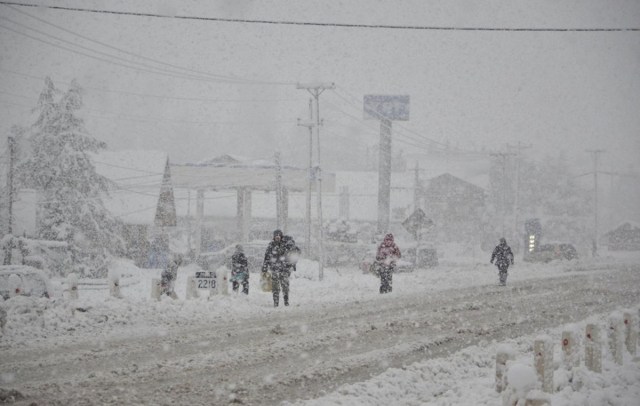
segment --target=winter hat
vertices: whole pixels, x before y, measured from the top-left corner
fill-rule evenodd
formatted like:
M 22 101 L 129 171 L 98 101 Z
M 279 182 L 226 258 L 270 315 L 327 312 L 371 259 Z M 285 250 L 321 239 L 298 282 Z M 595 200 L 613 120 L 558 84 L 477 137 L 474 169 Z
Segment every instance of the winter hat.
M 280 229 L 276 229 L 273 233 L 274 240 L 276 236 L 279 235 L 281 239 L 283 237 L 283 233 Z

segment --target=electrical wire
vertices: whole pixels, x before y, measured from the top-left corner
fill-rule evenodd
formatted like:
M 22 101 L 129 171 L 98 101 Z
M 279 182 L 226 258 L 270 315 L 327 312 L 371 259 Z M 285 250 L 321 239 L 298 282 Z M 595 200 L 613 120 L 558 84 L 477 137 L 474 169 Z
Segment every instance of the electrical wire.
M 624 27 L 616 28 L 612 27 L 592 28 L 551 27 L 547 28 L 539 27 L 490 27 L 468 26 L 431 26 L 409 25 L 367 24 L 341 23 L 328 23 L 282 20 L 248 19 L 227 18 L 180 15 L 169 15 L 157 13 L 122 11 L 45 5 L 38 5 L 16 2 L 0 1 L 0 4 L 28 7 L 36 7 L 68 11 L 120 15 L 142 17 L 220 22 L 251 24 L 288 25 L 303 26 L 330 27 L 376 29 L 388 29 L 434 31 L 485 31 L 508 32 L 639 32 L 640 28 L 632 27 Z
M 125 54 L 137 58 L 174 69 L 186 72 L 191 75 L 201 75 L 209 78 L 228 83 L 260 84 L 261 85 L 293 85 L 293 82 L 271 82 L 248 79 L 235 76 L 214 74 L 207 72 L 200 71 L 168 63 L 115 47 L 111 45 L 85 36 L 57 25 L 8 5 L 5 6 L 17 12 L 48 25 L 88 41 Z M 51 37 L 67 43 L 69 42 L 52 36 Z M 24 25 L 11 21 L 15 24 L 25 27 Z M 112 56 L 118 59 L 124 59 L 116 56 Z M 103 54 L 102 52 L 92 50 L 92 51 Z M 73 44 L 82 48 L 86 48 L 79 45 Z M 41 32 L 37 30 L 31 29 L 37 32 Z M 45 33 L 44 35 L 51 36 Z M 12 21 L 7 19 L 5 20 Z
M 214 99 L 206 98 L 182 97 L 162 95 L 142 93 L 96 87 L 83 86 L 82 89 L 93 90 L 101 92 L 121 94 L 141 97 L 145 98 L 166 99 L 170 100 L 191 101 L 209 103 L 260 103 L 265 102 L 269 103 L 292 102 L 298 103 L 299 99 L 271 99 L 267 98 L 253 99 Z M 0 68 L 0 71 L 36 80 L 42 81 L 46 78 L 6 69 Z M 61 82 L 70 85 L 72 82 Z M 27 97 L 25 96 L 17 96 L 20 97 Z

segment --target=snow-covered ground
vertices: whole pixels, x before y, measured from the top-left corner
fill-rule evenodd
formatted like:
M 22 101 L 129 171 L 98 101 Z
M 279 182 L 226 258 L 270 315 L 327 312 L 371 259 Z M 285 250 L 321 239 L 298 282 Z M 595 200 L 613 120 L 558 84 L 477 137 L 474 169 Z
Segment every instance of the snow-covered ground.
M 233 319 L 239 323 L 260 318 L 276 322 L 289 313 L 291 319 L 311 313 L 311 309 L 348 308 L 365 303 L 382 304 L 413 295 L 437 296 L 450 290 L 473 287 L 486 288 L 497 284 L 497 270 L 484 259 L 457 257 L 455 261 L 443 259 L 437 268 L 394 275 L 393 294 L 381 296 L 377 293 L 379 281 L 355 268 L 325 268 L 323 281 L 319 281 L 317 263 L 302 259 L 291 279 L 291 307 L 274 309 L 270 293 L 260 292 L 258 285 L 259 274 L 252 274 L 249 296 L 232 294 L 185 300 L 187 278 L 198 269 L 194 264 L 180 268 L 176 288 L 179 300 L 163 296 L 159 302 L 151 299 L 152 278 L 159 278 L 160 270 L 140 270 L 125 260 L 114 263 L 112 273 L 120 276 L 122 299 L 111 298 L 106 285 L 80 285 L 78 300 L 69 300 L 64 281 L 54 280 L 56 297 L 50 300 L 22 297 L 13 298 L 0 304 L 9 313 L 4 333 L 0 341 L 0 388 L 22 390 L 27 395 L 38 396 L 21 385 L 21 364 L 9 356 L 15 351 L 31 350 L 42 353 L 76 345 L 100 346 L 102 342 L 139 338 L 168 336 L 173 331 L 192 329 L 210 323 Z M 294 395 L 284 403 L 316 405 L 425 405 L 501 405 L 501 395 L 495 391 L 495 354 L 500 346 L 509 345 L 516 354 L 515 364 L 526 370 L 533 365 L 532 344 L 537 335 L 544 334 L 559 343 L 561 331 L 569 325 L 558 322 L 556 327 L 498 342 L 490 339 L 481 339 L 461 350 L 443 357 L 425 359 L 399 368 L 389 367 L 380 374 L 341 386 L 312 400 L 301 400 Z M 582 367 L 569 371 L 561 364 L 560 347 L 555 345 L 555 393 L 549 397 L 552 405 L 637 405 L 640 398 L 640 361 L 627 353 L 622 366 L 615 364 L 606 350 L 601 375 L 591 372 Z M 596 260 L 535 264 L 517 263 L 509 272 L 509 285 L 546 278 L 551 285 L 556 277 L 593 275 L 594 280 L 610 271 L 630 266 L 639 271 L 640 254 L 629 253 L 612 255 L 607 254 Z M 583 331 L 587 322 L 605 323 L 608 313 L 570 320 L 570 328 Z M 630 307 L 637 318 L 639 299 Z

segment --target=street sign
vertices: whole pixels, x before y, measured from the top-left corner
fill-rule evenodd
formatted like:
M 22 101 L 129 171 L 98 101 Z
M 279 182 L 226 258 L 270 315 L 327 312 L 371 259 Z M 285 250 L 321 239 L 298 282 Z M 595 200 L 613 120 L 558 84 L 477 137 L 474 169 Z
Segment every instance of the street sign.
M 432 220 L 428 218 L 422 209 L 418 208 L 406 219 L 404 220 L 402 224 L 405 229 L 412 234 L 416 234 L 418 230 L 424 227 L 429 227 L 434 224 Z
M 398 121 L 408 121 L 409 119 L 410 95 L 364 95 L 364 118 L 368 119 Z
M 199 271 L 195 273 L 196 288 L 201 289 L 216 289 L 217 283 L 217 277 L 216 272 L 210 271 Z

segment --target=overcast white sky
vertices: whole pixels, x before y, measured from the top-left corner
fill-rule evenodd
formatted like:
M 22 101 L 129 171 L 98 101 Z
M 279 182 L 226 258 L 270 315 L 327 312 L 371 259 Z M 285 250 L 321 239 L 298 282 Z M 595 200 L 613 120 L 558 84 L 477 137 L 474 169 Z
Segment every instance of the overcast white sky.
M 47 74 L 63 90 L 74 77 L 86 90 L 83 116 L 91 135 L 107 142 L 111 149 L 148 148 L 167 150 L 174 162 L 195 161 L 226 153 L 268 158 L 279 148 L 288 160 L 298 157 L 303 163 L 307 156 L 308 129 L 296 125 L 296 118 L 307 118 L 309 94 L 294 87 L 296 82 L 335 82 L 336 88 L 321 95 L 321 115 L 324 119 L 322 155 L 359 159 L 377 140 L 378 124 L 361 119 L 363 94 L 408 94 L 411 98 L 411 120 L 394 124 L 394 147 L 409 152 L 423 151 L 429 140 L 470 149 L 500 150 L 519 141 L 532 144 L 531 153 L 568 150 L 571 161 L 587 169 L 591 158 L 585 149 L 604 148 L 603 164 L 617 170 L 640 164 L 640 31 L 604 32 L 557 32 L 400 29 L 226 22 L 203 19 L 216 18 L 350 24 L 504 28 L 640 28 L 640 2 L 634 0 L 544 1 L 460 1 L 332 0 L 134 1 L 24 0 L 27 4 L 204 18 L 199 20 L 0 5 L 0 133 L 4 138 L 13 124 L 26 125 Z M 242 84 L 223 83 L 217 75 L 240 77 Z M 175 71 L 169 75 L 152 73 L 158 69 Z M 266 85 L 248 81 L 278 82 Z

